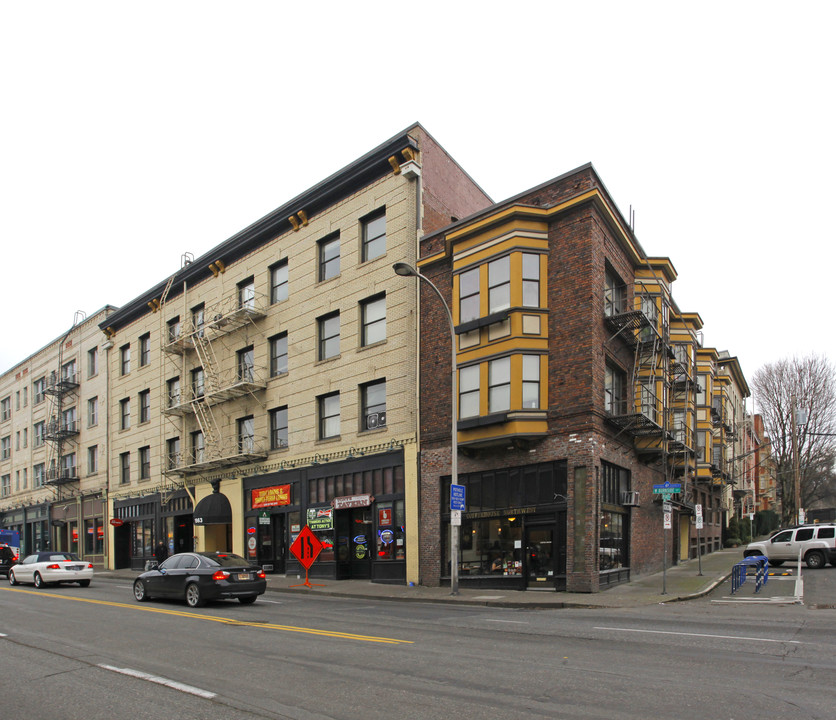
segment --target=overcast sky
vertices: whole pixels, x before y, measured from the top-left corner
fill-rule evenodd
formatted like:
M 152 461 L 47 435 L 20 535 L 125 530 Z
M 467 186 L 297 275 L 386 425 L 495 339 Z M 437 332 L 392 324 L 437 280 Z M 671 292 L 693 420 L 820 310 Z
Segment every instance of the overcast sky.
M 66 332 L 78 309 L 90 314 L 107 304 L 123 305 L 178 269 L 182 252 L 203 253 L 413 123 L 420 121 L 496 202 L 591 161 L 626 217 L 632 205 L 637 236 L 648 255 L 670 257 L 679 274 L 672 291 L 680 308 L 703 317 L 705 344 L 737 355 L 748 378 L 764 363 L 817 352 L 836 362 L 836 334 L 828 308 L 834 290 L 833 169 L 836 165 L 834 101 L 836 3 L 710 2 L 477 2 L 306 2 L 109 2 L 7 2 L 0 4 L 0 239 L 2 243 L 0 373 Z

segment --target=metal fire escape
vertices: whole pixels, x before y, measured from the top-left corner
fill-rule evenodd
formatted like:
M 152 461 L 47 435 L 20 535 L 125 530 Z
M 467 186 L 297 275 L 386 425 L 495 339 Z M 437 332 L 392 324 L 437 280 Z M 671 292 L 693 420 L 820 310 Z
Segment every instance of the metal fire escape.
M 632 310 L 625 302 L 621 312 L 614 312 L 604 318 L 608 327 L 619 337 L 633 349 L 634 358 L 625 400 L 611 412 L 608 418 L 610 422 L 636 438 L 658 438 L 659 442 L 655 444 L 637 443 L 637 452 L 647 451 L 655 455 L 662 451 L 667 429 L 667 421 L 663 406 L 665 397 L 660 397 L 656 387 L 661 383 L 663 395 L 668 381 L 667 367 L 670 354 L 668 335 L 666 298 L 658 293 L 648 292 L 641 283 L 636 283 Z M 657 299 L 663 304 L 657 304 Z
M 61 500 L 68 496 L 67 485 L 79 482 L 78 459 L 75 450 L 77 437 L 80 431 L 77 404 L 77 392 L 80 382 L 76 359 L 64 362 L 64 350 L 66 341 L 70 334 L 87 316 L 81 311 L 76 311 L 73 325 L 60 341 L 58 348 L 58 368 L 48 375 L 44 389 L 44 393 L 49 399 L 47 418 L 44 428 L 44 439 L 48 445 L 47 467 L 45 483 L 54 488 L 56 499 Z M 73 452 L 67 452 L 68 446 L 72 448 Z
M 166 453 L 163 473 L 176 485 L 174 477 L 184 478 L 201 472 L 264 460 L 267 456 L 264 438 L 258 438 L 248 429 L 242 432 L 240 428 L 229 429 L 232 423 L 223 403 L 249 395 L 258 401 L 258 394 L 266 388 L 266 382 L 255 366 L 251 353 L 237 352 L 229 346 L 232 341 L 240 340 L 241 330 L 255 327 L 255 322 L 267 315 L 265 299 L 249 287 L 236 287 L 234 292 L 227 294 L 219 301 L 196 312 L 187 309 L 184 286 L 179 326 L 167 325 L 165 312 L 161 313 L 161 336 L 167 339 L 163 347 L 162 396 L 164 400 L 162 411 L 169 422 L 163 424 L 161 443 Z M 166 426 L 175 428 L 181 445 L 175 449 L 168 445 Z M 168 283 L 160 301 L 161 312 L 166 306 L 172 281 Z M 187 448 L 182 445 L 187 438 L 191 442 Z

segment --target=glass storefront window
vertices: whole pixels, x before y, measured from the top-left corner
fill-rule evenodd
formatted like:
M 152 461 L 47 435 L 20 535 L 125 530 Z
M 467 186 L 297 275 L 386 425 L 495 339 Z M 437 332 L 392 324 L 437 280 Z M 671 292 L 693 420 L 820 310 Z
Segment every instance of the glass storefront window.
M 85 540 L 84 547 L 85 555 L 103 554 L 103 527 L 99 519 L 85 519 Z
M 78 554 L 78 525 L 77 521 L 70 521 L 68 525 L 69 525 L 69 542 L 70 546 L 69 551 Z
M 602 511 L 601 518 L 599 552 L 599 569 L 603 571 L 616 569 L 628 566 L 625 548 L 624 515 L 608 511 Z
M 334 510 L 330 507 L 325 507 L 321 508 L 309 508 L 307 511 L 307 523 L 312 532 L 322 544 L 322 550 L 317 558 L 317 562 L 333 562 L 335 558 L 334 544 L 335 540 L 334 527 Z
M 404 560 L 406 539 L 404 509 L 404 501 L 377 503 L 377 537 L 376 560 L 380 561 L 399 560 Z
M 459 571 L 460 575 L 518 576 L 522 574 L 523 549 L 522 518 L 515 516 L 468 520 L 462 520 L 461 533 Z M 449 575 L 449 529 L 444 535 L 444 557 L 447 561 L 446 568 Z

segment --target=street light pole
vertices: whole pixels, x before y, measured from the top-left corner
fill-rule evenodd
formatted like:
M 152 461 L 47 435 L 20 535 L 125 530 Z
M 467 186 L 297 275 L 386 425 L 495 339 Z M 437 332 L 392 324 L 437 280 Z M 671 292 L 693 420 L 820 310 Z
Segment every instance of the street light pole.
M 393 269 L 397 275 L 407 277 L 414 277 L 427 283 L 440 299 L 448 320 L 451 338 L 451 485 L 458 485 L 458 468 L 457 457 L 458 453 L 457 430 L 457 375 L 456 340 L 455 327 L 451 311 L 447 302 L 438 288 L 434 283 L 412 266 L 406 263 L 399 262 L 393 265 Z M 458 595 L 459 573 L 458 561 L 460 538 L 460 526 L 454 525 L 451 517 L 450 535 L 451 595 Z

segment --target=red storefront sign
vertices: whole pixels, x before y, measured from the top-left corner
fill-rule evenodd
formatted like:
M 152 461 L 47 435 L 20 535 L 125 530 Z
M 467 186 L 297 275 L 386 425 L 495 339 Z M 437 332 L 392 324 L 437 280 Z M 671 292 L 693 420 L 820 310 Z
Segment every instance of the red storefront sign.
M 120 518 L 111 518 L 109 521 L 110 524 L 115 527 L 119 527 L 123 525 L 124 521 Z
M 379 508 L 379 516 L 378 523 L 379 527 L 387 527 L 392 525 L 392 507 Z
M 290 485 L 282 485 L 256 489 L 252 490 L 252 509 L 267 507 L 290 505 Z

